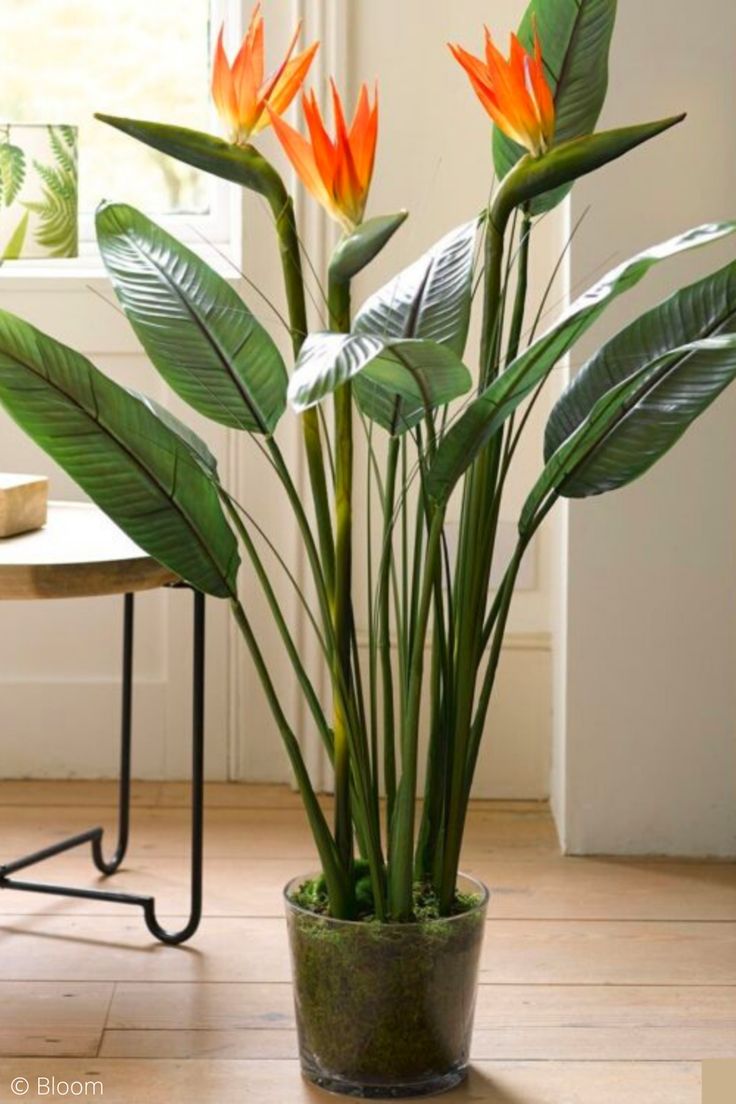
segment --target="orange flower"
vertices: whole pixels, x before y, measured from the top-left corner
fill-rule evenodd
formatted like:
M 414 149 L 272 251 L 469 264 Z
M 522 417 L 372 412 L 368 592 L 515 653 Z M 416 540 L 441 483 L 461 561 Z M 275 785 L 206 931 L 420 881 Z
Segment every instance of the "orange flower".
M 271 121 L 286 153 L 300 178 L 310 192 L 349 233 L 362 221 L 373 172 L 377 139 L 378 115 L 377 94 L 371 106 L 367 85 L 362 85 L 353 121 L 348 129 L 341 100 L 335 85 L 331 83 L 336 135 L 334 142 L 327 133 L 314 93 L 303 96 L 302 103 L 310 137 L 308 141 L 269 108 Z
M 485 61 L 470 54 L 458 45 L 449 44 L 453 55 L 465 70 L 478 97 L 488 113 L 502 132 L 537 157 L 547 152 L 553 141 L 555 129 L 555 105 L 553 96 L 544 72 L 541 43 L 535 26 L 534 31 L 534 55 L 528 53 L 512 33 L 510 59 L 506 60 L 493 43 L 490 33 L 486 27 L 486 56 Z
M 292 57 L 302 25 L 297 27 L 285 58 L 279 68 L 268 78 L 264 80 L 264 25 L 260 3 L 254 8 L 248 31 L 231 67 L 223 45 L 224 27 L 220 30 L 213 65 L 212 93 L 216 108 L 232 142 L 245 145 L 251 136 L 259 132 L 269 125 L 269 111 L 279 115 L 287 109 L 304 81 L 319 44 L 315 43 L 300 55 Z

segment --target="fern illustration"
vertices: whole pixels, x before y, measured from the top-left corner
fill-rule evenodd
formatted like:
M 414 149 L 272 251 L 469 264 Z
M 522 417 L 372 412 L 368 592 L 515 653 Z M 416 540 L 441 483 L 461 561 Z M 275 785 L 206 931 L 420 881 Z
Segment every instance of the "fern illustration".
M 24 182 L 26 168 L 24 151 L 17 146 L 7 141 L 0 144 L 0 195 L 3 203 L 7 208 L 14 202 Z
M 26 208 L 39 216 L 40 224 L 35 233 L 36 241 L 47 249 L 52 257 L 65 257 L 76 256 L 78 251 L 77 182 L 77 166 L 74 128 L 66 126 L 48 126 L 48 135 L 55 162 L 51 167 L 34 160 L 33 164 L 44 185 L 42 200 L 24 203 Z

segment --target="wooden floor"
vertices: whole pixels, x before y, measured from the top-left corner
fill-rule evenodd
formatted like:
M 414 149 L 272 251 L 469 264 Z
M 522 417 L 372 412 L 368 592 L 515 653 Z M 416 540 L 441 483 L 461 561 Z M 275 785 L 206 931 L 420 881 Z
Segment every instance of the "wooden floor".
M 494 1104 L 700 1104 L 700 1060 L 736 1057 L 736 865 L 721 864 L 565 859 L 558 855 L 553 826 L 544 805 L 478 804 L 470 817 L 464 866 L 492 887 L 477 1014 L 473 1074 L 467 1086 L 443 1099 Z M 106 1104 L 232 1104 L 298 1104 L 326 1099 L 299 1079 L 280 889 L 290 876 L 314 867 L 314 851 L 296 798 L 283 789 L 210 785 L 208 789 L 205 920 L 193 942 L 180 949 L 153 944 L 137 911 L 114 905 L 66 901 L 10 892 L 0 893 L 0 1101 L 8 1099 L 13 1077 L 103 1082 Z M 126 869 L 107 885 L 158 895 L 162 917 L 172 925 L 187 911 L 187 788 L 177 784 L 136 785 L 134 827 Z M 98 823 L 114 824 L 114 788 L 104 783 L 0 783 L 0 862 Z M 29 875 L 89 885 L 98 883 L 86 852 L 58 857 Z

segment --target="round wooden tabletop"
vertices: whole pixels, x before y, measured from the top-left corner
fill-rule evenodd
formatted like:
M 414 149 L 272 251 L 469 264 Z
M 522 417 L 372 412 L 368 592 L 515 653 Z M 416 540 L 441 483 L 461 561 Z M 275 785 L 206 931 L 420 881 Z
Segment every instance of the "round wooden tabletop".
M 0 600 L 17 599 L 52 599 L 111 595 L 149 590 L 177 582 L 177 577 L 142 551 L 97 507 L 84 503 L 50 502 L 47 525 L 41 530 L 0 540 Z

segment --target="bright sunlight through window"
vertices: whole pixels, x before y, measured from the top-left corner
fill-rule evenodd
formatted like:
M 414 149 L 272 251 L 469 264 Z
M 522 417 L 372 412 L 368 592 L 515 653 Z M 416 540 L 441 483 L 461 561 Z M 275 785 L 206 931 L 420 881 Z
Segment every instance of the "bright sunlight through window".
M 223 16 L 222 3 L 207 0 L 126 0 L 117 4 L 92 0 L 0 0 L 3 31 L 0 42 L 0 122 L 68 123 L 79 126 L 80 162 L 80 209 L 83 215 L 91 213 L 102 199 L 127 201 L 154 215 L 180 215 L 185 220 L 213 223 L 218 192 L 206 176 L 128 139 L 93 119 L 94 111 L 171 122 L 203 130 L 213 129 L 209 90 L 210 55 L 214 24 Z

